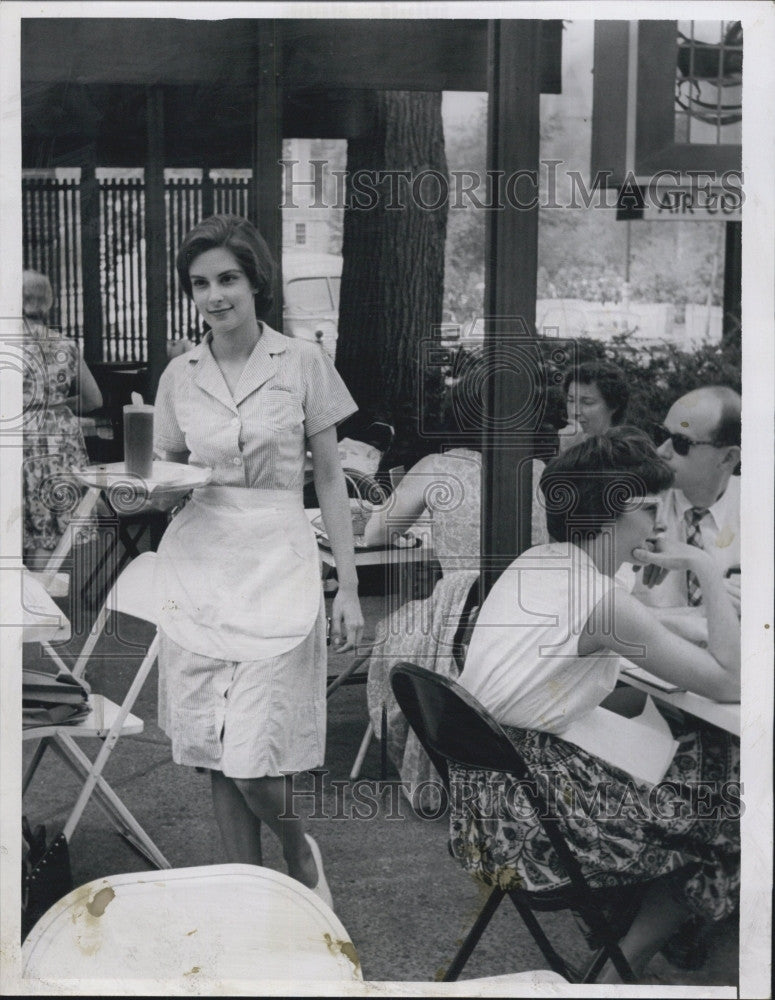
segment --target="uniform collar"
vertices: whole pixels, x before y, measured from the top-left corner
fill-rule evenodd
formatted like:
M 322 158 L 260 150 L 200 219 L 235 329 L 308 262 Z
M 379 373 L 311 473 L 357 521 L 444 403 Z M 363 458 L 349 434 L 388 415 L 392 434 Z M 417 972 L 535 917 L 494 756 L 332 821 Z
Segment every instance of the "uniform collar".
M 274 357 L 287 350 L 287 338 L 264 323 L 261 323 L 262 333 L 243 370 L 233 396 L 226 384 L 220 369 L 211 352 L 210 345 L 212 334 L 209 330 L 202 342 L 185 355 L 189 364 L 193 366 L 193 379 L 196 384 L 234 412 L 241 402 L 276 374 L 278 368 Z

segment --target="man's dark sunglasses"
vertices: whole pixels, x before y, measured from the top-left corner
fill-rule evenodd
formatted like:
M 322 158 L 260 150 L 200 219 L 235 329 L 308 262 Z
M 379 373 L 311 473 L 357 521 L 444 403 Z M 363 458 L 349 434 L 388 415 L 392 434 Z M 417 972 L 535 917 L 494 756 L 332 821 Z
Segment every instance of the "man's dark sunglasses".
M 654 423 L 652 431 L 652 437 L 657 447 L 659 447 L 669 439 L 676 454 L 683 457 L 688 454 L 692 446 L 706 444 L 715 446 L 715 442 L 710 440 L 696 441 L 683 434 L 670 432 L 664 425 Z

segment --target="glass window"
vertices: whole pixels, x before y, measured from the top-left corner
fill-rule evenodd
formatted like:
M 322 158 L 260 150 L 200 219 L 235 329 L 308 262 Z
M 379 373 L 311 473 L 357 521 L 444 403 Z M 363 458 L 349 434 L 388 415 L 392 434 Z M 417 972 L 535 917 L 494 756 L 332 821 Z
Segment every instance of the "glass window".
M 314 277 L 291 280 L 288 284 L 286 291 L 286 304 L 293 309 L 310 313 L 330 312 L 333 308 L 326 277 Z
M 333 276 L 328 278 L 334 303 L 334 307 L 338 312 L 340 299 L 341 279 L 339 276 Z
M 678 21 L 678 34 L 675 101 L 675 140 L 680 143 L 725 145 L 741 143 L 742 99 L 742 29 L 739 21 Z

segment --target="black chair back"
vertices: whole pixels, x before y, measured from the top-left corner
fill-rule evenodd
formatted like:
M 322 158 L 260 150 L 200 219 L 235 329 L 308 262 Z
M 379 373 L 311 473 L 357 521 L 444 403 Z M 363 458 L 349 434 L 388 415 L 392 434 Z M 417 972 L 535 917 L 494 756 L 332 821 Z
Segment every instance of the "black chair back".
M 499 725 L 469 693 L 453 681 L 411 663 L 400 663 L 393 668 L 390 676 L 392 688 L 400 708 L 439 772 L 448 790 L 448 762 L 456 763 L 469 768 L 513 772 L 520 777 L 527 777 L 527 771 L 515 749 Z
M 550 808 L 527 764 L 501 727 L 473 696 L 455 682 L 414 664 L 400 663 L 391 670 L 390 680 L 398 704 L 440 775 L 449 794 L 449 764 L 454 763 L 467 768 L 510 773 L 522 782 L 521 790 L 535 812 L 575 891 L 585 895 L 589 889 L 578 862 L 570 850 L 562 833 L 560 821 Z
M 579 863 L 565 840 L 560 819 L 552 812 L 526 762 L 501 727 L 473 696 L 455 682 L 414 664 L 400 663 L 391 670 L 390 678 L 393 691 L 400 708 L 442 778 L 446 791 L 450 794 L 449 765 L 453 763 L 469 769 L 509 773 L 516 777 L 570 882 L 569 889 L 538 893 L 517 889 L 506 890 L 495 888 L 444 977 L 445 981 L 455 980 L 504 895 L 509 896 L 553 969 L 573 982 L 593 982 L 609 957 L 625 982 L 636 983 L 637 977 L 616 943 L 623 932 L 605 913 L 586 880 Z M 530 911 L 534 909 L 572 908 L 578 912 L 602 944 L 585 973 L 577 972 L 552 947 Z M 629 920 L 634 913 L 632 900 L 626 903 Z

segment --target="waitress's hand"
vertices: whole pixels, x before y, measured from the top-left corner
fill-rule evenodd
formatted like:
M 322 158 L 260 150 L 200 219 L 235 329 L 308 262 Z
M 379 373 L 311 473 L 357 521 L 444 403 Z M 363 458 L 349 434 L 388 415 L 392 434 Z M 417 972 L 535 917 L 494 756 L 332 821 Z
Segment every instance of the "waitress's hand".
M 340 587 L 334 598 L 331 619 L 331 641 L 336 652 L 341 653 L 356 648 L 361 640 L 364 627 L 364 623 L 357 591 Z

